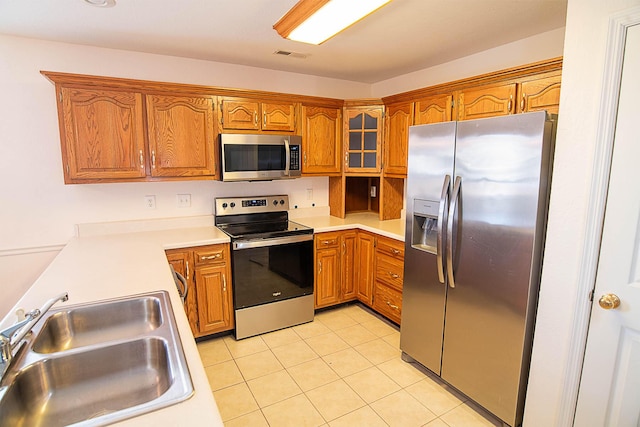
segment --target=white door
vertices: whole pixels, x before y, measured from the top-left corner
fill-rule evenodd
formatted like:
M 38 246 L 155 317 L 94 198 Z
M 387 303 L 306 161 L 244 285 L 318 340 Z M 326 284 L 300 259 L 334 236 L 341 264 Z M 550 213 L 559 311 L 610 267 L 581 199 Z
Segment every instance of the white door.
M 593 304 L 574 426 L 640 427 L 640 102 L 640 24 L 628 27 L 623 67 L 608 195 Z M 614 307 L 618 297 L 620 306 Z

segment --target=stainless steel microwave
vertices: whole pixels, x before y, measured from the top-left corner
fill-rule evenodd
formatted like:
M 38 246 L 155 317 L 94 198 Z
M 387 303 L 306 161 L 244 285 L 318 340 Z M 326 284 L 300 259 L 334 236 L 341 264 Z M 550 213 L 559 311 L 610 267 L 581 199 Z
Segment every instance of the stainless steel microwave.
M 222 171 L 222 181 L 238 181 L 271 180 L 301 177 L 301 137 L 293 135 L 236 134 L 220 134 Z

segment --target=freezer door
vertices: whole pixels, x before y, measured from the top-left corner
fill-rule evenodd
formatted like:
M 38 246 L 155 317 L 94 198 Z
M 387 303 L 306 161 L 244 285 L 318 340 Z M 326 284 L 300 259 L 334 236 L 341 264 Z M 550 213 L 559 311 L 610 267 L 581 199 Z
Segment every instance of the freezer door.
M 522 413 L 523 396 L 528 370 L 532 325 L 537 297 L 542 239 L 546 218 L 550 131 L 545 112 L 541 112 L 463 122 L 459 122 L 456 143 L 455 176 L 461 178 L 459 198 L 451 203 L 454 223 L 453 272 L 456 286 L 448 289 L 441 377 L 509 424 L 514 426 Z
M 455 142 L 456 122 L 433 124 L 410 127 L 406 205 L 405 262 L 400 344 L 402 351 L 436 373 L 440 373 L 446 290 L 446 285 L 439 280 L 439 264 L 432 245 L 412 245 L 414 227 L 420 229 L 425 227 L 425 214 L 434 215 L 438 210 L 425 209 L 425 201 L 440 202 L 445 176 L 452 176 Z M 423 221 L 416 225 L 413 221 Z M 428 252 L 425 246 L 431 246 Z M 418 212 L 414 212 L 417 206 Z

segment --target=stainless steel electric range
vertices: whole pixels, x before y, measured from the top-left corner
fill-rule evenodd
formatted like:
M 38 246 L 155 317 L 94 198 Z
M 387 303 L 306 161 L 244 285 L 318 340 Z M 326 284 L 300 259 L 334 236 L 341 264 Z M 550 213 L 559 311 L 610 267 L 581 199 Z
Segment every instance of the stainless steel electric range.
M 314 315 L 313 278 L 313 229 L 288 220 L 289 201 L 286 195 L 238 198 L 215 198 L 215 225 L 230 236 L 233 292 L 235 319 L 235 334 L 237 339 L 248 337 L 311 321 Z

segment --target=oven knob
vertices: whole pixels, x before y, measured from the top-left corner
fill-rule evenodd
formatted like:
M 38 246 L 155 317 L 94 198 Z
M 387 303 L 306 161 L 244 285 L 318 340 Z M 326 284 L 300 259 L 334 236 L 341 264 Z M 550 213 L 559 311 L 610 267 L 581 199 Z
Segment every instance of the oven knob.
M 231 202 L 230 205 L 231 208 L 234 208 L 235 207 L 235 203 L 233 202 Z
M 222 204 L 222 208 L 226 209 L 228 205 L 226 202 Z
M 280 201 L 280 205 L 284 205 L 285 201 L 284 203 L 284 200 L 281 199 Z
M 273 205 L 276 206 L 277 206 L 278 202 L 278 201 L 274 199 L 273 201 Z

